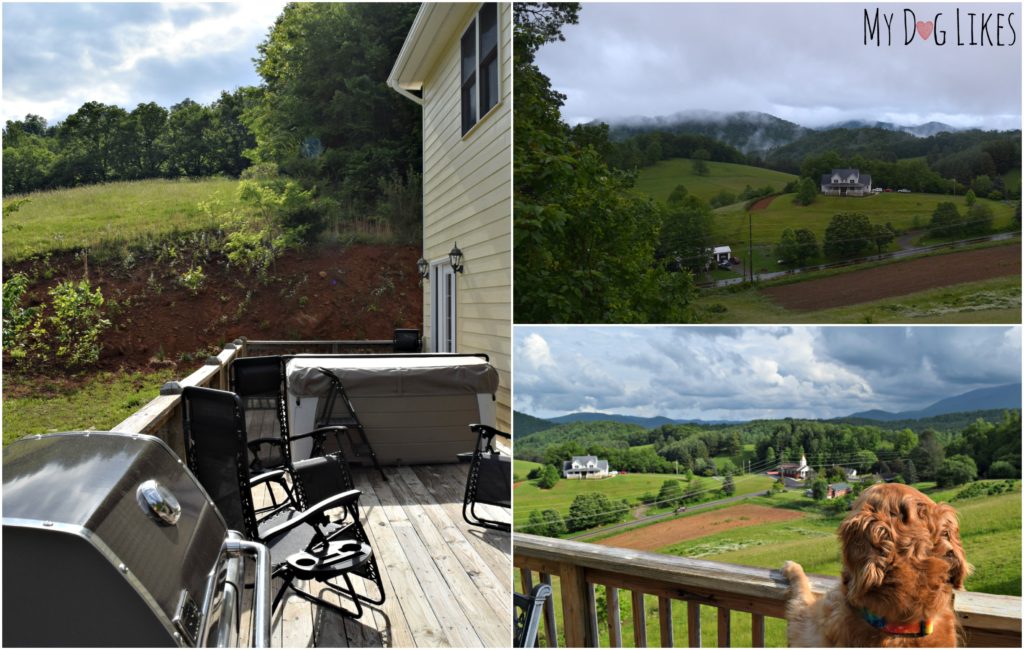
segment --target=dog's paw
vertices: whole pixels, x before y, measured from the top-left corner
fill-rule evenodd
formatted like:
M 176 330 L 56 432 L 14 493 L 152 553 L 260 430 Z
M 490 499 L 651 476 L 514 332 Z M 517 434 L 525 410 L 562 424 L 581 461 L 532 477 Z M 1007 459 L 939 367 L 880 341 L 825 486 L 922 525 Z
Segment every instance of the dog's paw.
M 800 564 L 793 561 L 786 561 L 781 568 L 781 571 L 788 581 L 792 581 L 804 575 L 803 567 Z

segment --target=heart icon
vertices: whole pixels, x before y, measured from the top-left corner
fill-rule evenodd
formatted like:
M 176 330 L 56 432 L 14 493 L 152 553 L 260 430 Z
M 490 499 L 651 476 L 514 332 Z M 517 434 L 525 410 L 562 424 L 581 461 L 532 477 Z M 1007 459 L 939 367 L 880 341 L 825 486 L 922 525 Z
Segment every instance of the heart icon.
M 933 21 L 921 22 L 923 21 L 916 21 L 916 29 L 918 33 L 922 38 L 926 40 L 929 38 L 933 31 L 934 26 Z

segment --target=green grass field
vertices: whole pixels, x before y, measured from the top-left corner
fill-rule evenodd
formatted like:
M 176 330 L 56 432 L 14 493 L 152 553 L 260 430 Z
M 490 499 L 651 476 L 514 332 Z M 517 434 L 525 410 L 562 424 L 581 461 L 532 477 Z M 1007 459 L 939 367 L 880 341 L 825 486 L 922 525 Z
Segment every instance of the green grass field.
M 664 203 L 678 184 L 684 185 L 691 194 L 707 201 L 724 189 L 739 195 L 748 184 L 754 189 L 770 185 L 777 191 L 781 191 L 787 183 L 798 178 L 794 175 L 762 168 L 730 163 L 707 162 L 710 173 L 706 176 L 699 176 L 693 173 L 692 159 L 672 159 L 658 162 L 654 166 L 641 169 L 635 185 L 636 190 Z
M 518 481 L 525 480 L 530 471 L 543 466 L 539 463 L 517 459 L 513 459 L 513 473 L 514 481 Z
M 86 381 L 81 387 L 72 389 L 41 386 L 34 397 L 14 397 L 4 396 L 2 417 L 4 445 L 26 435 L 73 430 L 107 430 L 120 422 L 157 396 L 163 383 L 175 379 L 176 370 L 164 369 L 150 373 L 100 373 Z
M 1017 277 L 1003 277 L 989 280 L 953 285 L 899 297 L 816 311 L 793 311 L 785 309 L 751 288 L 730 291 L 716 290 L 704 293 L 696 302 L 697 307 L 715 307 L 706 314 L 706 322 L 737 323 L 946 323 L 974 324 L 1019 323 L 1021 314 L 1021 279 Z
M 670 554 L 776 569 L 787 559 L 799 561 L 808 572 L 837 576 L 841 568 L 835 534 L 842 517 L 826 517 L 812 512 L 802 520 L 739 528 L 661 549 Z M 967 557 L 975 566 L 975 574 L 965 583 L 968 590 L 1020 596 L 1021 564 L 1021 501 L 1018 492 L 954 503 L 961 516 L 961 533 Z M 657 598 L 645 595 L 644 604 L 648 645 L 657 646 L 660 640 Z M 737 612 L 733 614 L 730 627 L 733 647 L 751 646 L 750 616 Z M 619 591 L 623 646 L 633 647 L 633 616 L 628 591 Z M 702 605 L 700 612 L 703 645 L 714 646 L 717 641 L 717 609 Z M 795 491 L 767 499 L 755 498 L 756 503 L 789 507 L 809 506 L 812 502 Z M 766 622 L 766 645 L 772 647 L 786 646 L 784 620 L 768 618 Z M 687 639 L 687 627 L 684 602 L 673 601 L 673 633 L 677 642 Z M 602 648 L 608 646 L 605 588 L 598 585 L 599 633 Z M 956 494 L 961 488 L 930 493 L 934 500 L 943 500 Z M 557 576 L 553 578 L 556 602 L 560 602 L 560 587 Z M 561 607 L 555 607 L 557 623 L 562 630 Z
M 28 199 L 27 203 L 3 219 L 3 261 L 12 262 L 36 254 L 57 250 L 98 245 L 102 243 L 127 242 L 137 238 L 157 236 L 176 230 L 195 230 L 215 225 L 197 208 L 200 201 L 218 200 L 227 208 L 237 203 L 235 192 L 238 180 L 226 178 L 207 178 L 199 180 L 171 180 L 159 179 L 103 184 L 4 197 L 4 206 L 15 200 Z
M 966 212 L 964 197 L 932 194 L 902 194 L 893 192 L 859 198 L 818 196 L 817 200 L 809 206 L 799 206 L 793 203 L 794 193 L 776 197 L 766 209 L 751 212 L 753 224 L 748 224 L 747 213 L 733 205 L 715 211 L 713 229 L 716 245 L 729 245 L 745 254 L 751 225 L 754 246 L 777 244 L 786 228 L 805 228 L 814 232 L 820 246 L 831 217 L 839 212 L 860 212 L 866 214 L 873 223 L 890 223 L 898 230 L 926 227 L 938 202 L 953 201 L 962 214 Z M 994 215 L 993 226 L 997 230 L 1009 227 L 1014 208 L 1001 202 L 978 199 L 991 207 Z

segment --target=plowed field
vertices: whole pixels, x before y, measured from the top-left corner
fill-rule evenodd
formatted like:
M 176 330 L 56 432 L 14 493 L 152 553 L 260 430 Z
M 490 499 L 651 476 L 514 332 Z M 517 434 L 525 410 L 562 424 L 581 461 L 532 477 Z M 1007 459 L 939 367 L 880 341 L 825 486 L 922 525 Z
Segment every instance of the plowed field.
M 839 307 L 910 294 L 930 289 L 1012 275 L 1021 276 L 1021 246 L 1017 244 L 921 258 L 858 271 L 852 271 L 825 278 L 766 288 L 763 293 L 786 309 L 797 310 L 812 310 Z
M 710 512 L 693 515 L 645 527 L 601 540 L 597 544 L 647 551 L 655 551 L 675 543 L 701 537 L 736 528 L 798 519 L 804 516 L 801 512 L 755 505 L 745 504 Z

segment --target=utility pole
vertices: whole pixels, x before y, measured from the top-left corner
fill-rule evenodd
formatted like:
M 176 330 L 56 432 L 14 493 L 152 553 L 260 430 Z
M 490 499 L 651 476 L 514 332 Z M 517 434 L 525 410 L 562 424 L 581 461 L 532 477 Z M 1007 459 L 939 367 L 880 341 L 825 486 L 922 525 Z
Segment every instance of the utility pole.
M 754 279 L 754 264 L 752 250 L 752 212 L 748 210 L 748 264 L 750 268 L 750 281 L 753 285 Z

